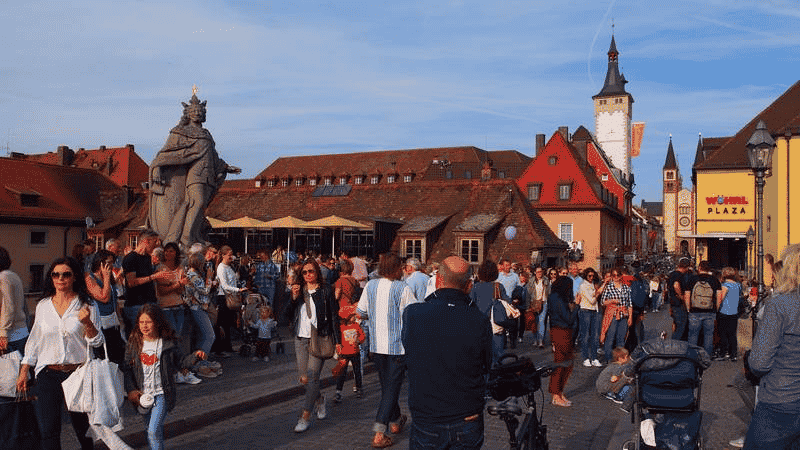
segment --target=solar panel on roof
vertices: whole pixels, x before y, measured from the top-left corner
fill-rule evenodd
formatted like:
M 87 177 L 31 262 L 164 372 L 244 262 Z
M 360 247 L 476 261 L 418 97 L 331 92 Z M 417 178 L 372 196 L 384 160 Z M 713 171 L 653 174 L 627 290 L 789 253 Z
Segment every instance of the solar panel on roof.
M 329 185 L 325 186 L 318 186 L 312 194 L 312 197 L 344 196 L 348 196 L 352 188 L 352 185 Z

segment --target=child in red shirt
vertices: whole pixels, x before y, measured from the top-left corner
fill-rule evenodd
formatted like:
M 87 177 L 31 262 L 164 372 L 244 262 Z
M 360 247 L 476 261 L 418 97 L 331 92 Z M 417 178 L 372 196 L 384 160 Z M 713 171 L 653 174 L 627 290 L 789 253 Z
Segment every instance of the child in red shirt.
M 361 371 L 360 350 L 359 345 L 365 341 L 365 335 L 361 327 L 356 320 L 357 317 L 355 309 L 356 305 L 350 305 L 340 308 L 339 314 L 342 320 L 340 325 L 341 337 L 341 344 L 337 348 L 339 355 L 339 363 L 333 369 L 333 374 L 338 376 L 337 380 L 336 393 L 334 399 L 335 404 L 341 402 L 342 398 L 341 394 L 347 374 L 347 364 L 352 362 L 355 380 L 354 392 L 357 397 L 361 398 L 362 378 Z

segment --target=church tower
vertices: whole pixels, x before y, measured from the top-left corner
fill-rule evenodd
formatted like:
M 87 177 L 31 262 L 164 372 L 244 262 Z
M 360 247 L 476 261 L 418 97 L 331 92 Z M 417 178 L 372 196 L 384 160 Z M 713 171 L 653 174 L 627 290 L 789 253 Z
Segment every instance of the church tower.
M 671 135 L 666 158 L 663 168 L 663 219 L 664 235 L 668 252 L 676 252 L 676 246 L 678 211 L 678 194 L 682 187 L 682 179 L 675 155 L 672 142 Z
M 595 135 L 603 151 L 610 159 L 614 166 L 620 169 L 629 180 L 631 175 L 632 125 L 632 111 L 633 97 L 625 91 L 626 78 L 619 72 L 618 61 L 618 52 L 613 34 L 608 54 L 608 68 L 603 88 L 597 95 L 593 96 L 595 116 Z

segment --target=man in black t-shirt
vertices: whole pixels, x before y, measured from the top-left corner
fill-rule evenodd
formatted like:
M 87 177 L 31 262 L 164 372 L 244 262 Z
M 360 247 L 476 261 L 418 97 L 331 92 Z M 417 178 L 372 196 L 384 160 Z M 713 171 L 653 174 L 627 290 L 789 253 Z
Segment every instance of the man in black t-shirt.
M 135 326 L 139 310 L 144 304 L 157 302 L 154 280 L 171 278 L 169 272 L 159 272 L 154 274 L 150 252 L 158 245 L 159 236 L 151 230 L 145 230 L 140 234 L 136 249 L 128 254 L 123 259 L 122 266 L 127 286 L 125 301 L 123 312 L 125 317 L 127 335 Z
M 701 328 L 703 333 L 703 347 L 710 356 L 713 351 L 714 322 L 716 318 L 716 312 L 721 304 L 723 298 L 720 281 L 711 273 L 708 261 L 701 261 L 698 266 L 698 275 L 692 277 L 689 283 L 688 288 L 684 295 L 685 306 L 688 311 L 688 342 L 693 345 L 698 345 Z
M 670 274 L 667 283 L 667 288 L 669 296 L 670 310 L 674 325 L 674 330 L 672 335 L 672 339 L 677 340 L 687 340 L 686 333 L 688 322 L 687 311 L 684 302 L 684 294 L 688 288 L 688 272 L 690 264 L 689 260 L 684 258 L 679 261 L 677 269 Z

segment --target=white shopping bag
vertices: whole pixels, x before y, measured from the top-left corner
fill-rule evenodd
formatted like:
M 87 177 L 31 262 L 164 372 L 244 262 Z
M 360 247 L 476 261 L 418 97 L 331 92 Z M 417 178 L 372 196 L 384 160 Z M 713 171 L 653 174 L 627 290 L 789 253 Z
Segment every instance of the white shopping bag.
M 13 352 L 7 353 L 0 355 L 0 396 L 7 397 L 16 397 L 16 383 L 20 370 L 20 364 L 22 357 L 20 352 L 16 350 Z

